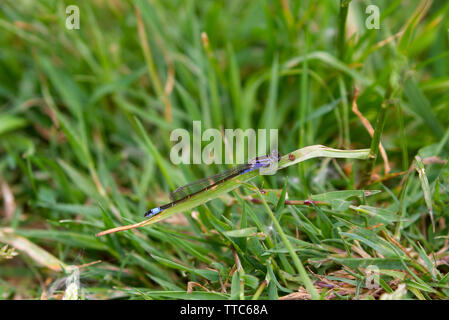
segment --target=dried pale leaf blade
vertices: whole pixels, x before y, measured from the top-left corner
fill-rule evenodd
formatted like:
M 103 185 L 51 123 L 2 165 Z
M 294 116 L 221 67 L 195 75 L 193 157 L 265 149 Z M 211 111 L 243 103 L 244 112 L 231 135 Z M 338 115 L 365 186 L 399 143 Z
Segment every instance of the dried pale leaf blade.
M 15 248 L 20 251 L 26 253 L 33 260 L 39 264 L 48 268 L 54 271 L 62 271 L 62 268 L 67 268 L 68 266 L 48 252 L 42 248 L 33 243 L 27 239 L 21 236 L 15 234 L 12 229 L 8 228 L 0 228 L 0 242 L 3 242 Z

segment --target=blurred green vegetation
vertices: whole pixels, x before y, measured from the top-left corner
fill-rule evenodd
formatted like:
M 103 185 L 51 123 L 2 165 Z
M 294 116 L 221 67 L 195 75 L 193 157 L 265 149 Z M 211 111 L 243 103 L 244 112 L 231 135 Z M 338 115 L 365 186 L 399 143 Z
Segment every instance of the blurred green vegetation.
M 393 292 L 403 283 L 407 291 L 394 297 L 417 299 L 446 299 L 449 295 L 448 257 L 449 117 L 449 1 L 375 1 L 380 11 L 380 29 L 366 28 L 367 8 L 373 1 L 195 1 L 191 0 L 77 1 L 80 12 L 80 30 L 66 29 L 66 8 L 72 1 L 3 0 L 0 6 L 0 182 L 2 201 L 0 212 L 0 248 L 9 245 L 19 255 L 0 260 L 0 297 L 5 299 L 22 298 L 61 298 L 65 287 L 59 283 L 71 273 L 69 265 L 82 265 L 80 298 L 169 299 L 246 299 L 309 298 L 304 281 L 309 277 L 321 299 L 373 299 Z M 313 159 L 253 182 L 271 191 L 261 195 L 247 186 L 188 212 L 140 229 L 95 238 L 96 233 L 109 228 L 142 221 L 144 211 L 169 201 L 168 193 L 178 186 L 220 171 L 224 166 L 170 164 L 170 132 L 178 127 L 192 131 L 192 121 L 200 120 L 203 128 L 278 128 L 281 155 L 317 143 L 339 149 L 371 148 L 377 155 L 377 140 L 385 147 L 391 171 L 386 168 L 380 154 L 372 160 Z M 380 289 L 370 289 L 366 282 L 366 268 L 372 264 L 380 268 Z M 354 95 L 358 109 L 374 129 L 374 140 L 353 109 Z M 297 273 L 298 262 L 305 266 L 308 276 Z

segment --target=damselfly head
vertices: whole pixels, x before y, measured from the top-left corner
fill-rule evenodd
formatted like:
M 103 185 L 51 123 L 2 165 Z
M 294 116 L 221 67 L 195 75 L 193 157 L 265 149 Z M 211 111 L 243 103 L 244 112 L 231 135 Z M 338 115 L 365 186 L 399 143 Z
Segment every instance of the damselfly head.
M 264 160 L 264 164 L 260 166 L 260 174 L 265 175 L 270 175 L 275 174 L 278 168 L 278 163 L 280 160 L 280 155 L 276 149 L 273 149 L 269 155 L 265 156 Z
M 249 164 L 256 168 L 263 168 L 271 166 L 277 163 L 280 159 L 280 155 L 276 149 L 274 149 L 270 154 L 263 156 L 257 157 L 249 161 Z
M 280 161 L 281 157 L 278 151 L 276 150 L 278 149 L 273 149 L 270 154 L 270 158 L 273 160 L 278 161 L 276 162 Z
M 260 156 L 262 157 L 257 157 L 249 162 L 253 167 L 258 168 L 265 167 L 270 165 L 272 161 L 270 157 L 271 156 Z

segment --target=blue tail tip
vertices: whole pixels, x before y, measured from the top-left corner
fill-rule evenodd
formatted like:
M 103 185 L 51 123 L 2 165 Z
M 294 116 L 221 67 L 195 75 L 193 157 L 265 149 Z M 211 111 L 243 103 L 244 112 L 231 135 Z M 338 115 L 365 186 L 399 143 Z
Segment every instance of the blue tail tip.
M 162 211 L 160 208 L 161 207 L 156 207 L 158 208 L 154 208 L 148 211 L 144 214 L 144 217 L 150 217 L 157 214 Z

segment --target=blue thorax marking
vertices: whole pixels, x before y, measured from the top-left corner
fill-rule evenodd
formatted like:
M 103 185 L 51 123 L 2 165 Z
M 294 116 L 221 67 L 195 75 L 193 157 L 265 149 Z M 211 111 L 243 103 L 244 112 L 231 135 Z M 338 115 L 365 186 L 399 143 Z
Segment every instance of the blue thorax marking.
M 249 168 L 243 171 L 242 170 L 242 174 L 249 172 L 255 169 L 256 168 Z

